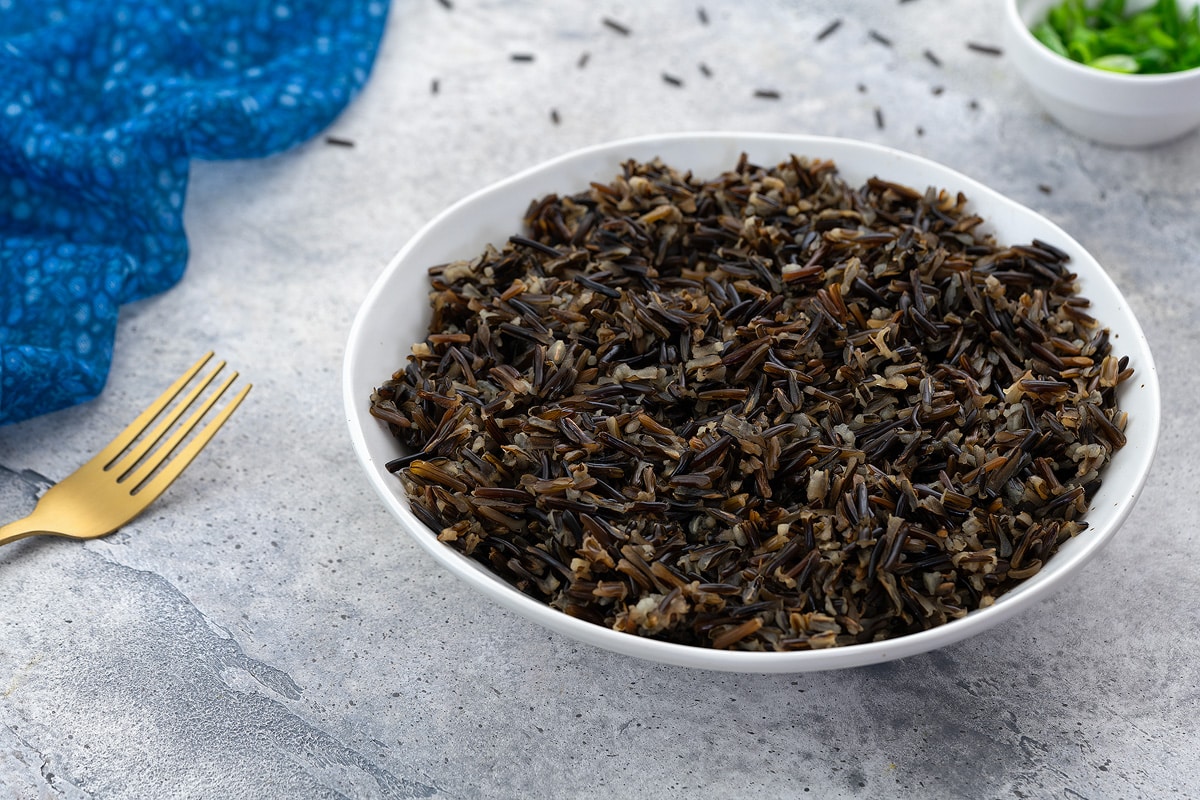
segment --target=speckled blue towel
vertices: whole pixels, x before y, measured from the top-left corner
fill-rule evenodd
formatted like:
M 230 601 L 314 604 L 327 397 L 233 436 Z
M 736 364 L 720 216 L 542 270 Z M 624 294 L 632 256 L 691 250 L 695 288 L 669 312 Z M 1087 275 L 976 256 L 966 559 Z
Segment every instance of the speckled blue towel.
M 118 306 L 169 288 L 183 275 L 188 250 L 181 220 L 190 160 L 262 157 L 309 138 L 329 123 L 366 81 L 388 10 L 386 0 L 0 0 L 0 424 L 14 422 L 90 399 L 101 390 L 109 370 Z

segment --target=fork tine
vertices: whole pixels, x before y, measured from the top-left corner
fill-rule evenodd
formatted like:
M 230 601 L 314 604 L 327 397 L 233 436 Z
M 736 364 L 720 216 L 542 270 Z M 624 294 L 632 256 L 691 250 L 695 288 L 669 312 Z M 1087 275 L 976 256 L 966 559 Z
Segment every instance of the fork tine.
M 168 461 L 184 440 L 209 413 L 238 377 L 238 373 L 234 372 L 220 384 L 204 402 L 172 434 L 161 447 L 126 475 L 121 476 L 117 481 L 127 485 L 131 494 L 142 495 L 150 484 L 154 482 L 151 478 L 161 465 L 168 464 L 164 472 L 170 469 L 170 478 L 163 483 L 158 493 L 165 489 L 207 443 L 244 397 L 250 387 L 245 387 L 229 403 L 169 465 Z M 151 493 L 144 500 L 149 503 L 157 494 Z M 189 396 L 188 401 L 194 401 L 194 397 Z M 178 463 L 178 467 L 171 470 Z
M 149 504 L 166 490 L 184 471 L 230 417 L 251 389 L 252 385 L 248 384 L 235 395 L 216 417 L 211 420 L 170 462 L 166 463 L 160 472 L 136 488 L 138 498 Z
M 196 402 L 225 366 L 227 362 L 221 361 L 190 390 L 158 423 L 154 430 L 125 454 L 116 458 L 105 467 L 106 471 L 120 467 L 118 471 L 117 482 L 123 482 L 131 474 L 171 429 Z M 218 397 L 236 376 L 236 372 L 214 397 Z M 164 456 L 170 449 L 163 449 Z M 176 439 L 171 449 L 178 444 Z M 182 432 L 186 435 L 188 428 Z
M 149 427 L 212 357 L 215 354 L 211 351 L 203 356 L 165 391 L 128 426 L 88 462 L 87 466 L 98 466 L 106 469 L 136 440 L 139 435 Z

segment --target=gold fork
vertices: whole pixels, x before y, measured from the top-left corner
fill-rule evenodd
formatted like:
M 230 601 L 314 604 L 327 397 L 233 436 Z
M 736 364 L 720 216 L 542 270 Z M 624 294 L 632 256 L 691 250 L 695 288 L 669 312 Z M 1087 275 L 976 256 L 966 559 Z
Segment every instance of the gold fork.
M 95 457 L 44 493 L 31 515 L 0 528 L 0 545 L 40 533 L 86 540 L 108 535 L 138 515 L 176 479 L 208 443 L 250 391 L 250 384 L 241 389 L 210 422 L 180 449 L 180 445 L 215 406 L 239 375 L 234 371 L 201 401 L 202 396 L 225 366 L 225 361 L 216 364 L 165 417 L 163 413 L 213 357 L 212 351 L 198 361 Z M 197 408 L 157 449 L 151 452 L 193 405 Z M 149 429 L 162 416 L 157 426 Z

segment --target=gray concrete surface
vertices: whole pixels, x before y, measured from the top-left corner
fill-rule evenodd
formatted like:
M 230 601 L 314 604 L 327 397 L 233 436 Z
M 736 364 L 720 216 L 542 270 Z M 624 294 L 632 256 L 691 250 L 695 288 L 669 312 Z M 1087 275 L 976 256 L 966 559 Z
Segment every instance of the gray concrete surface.
M 315 140 L 285 155 L 251 163 L 196 164 L 186 206 L 193 255 L 186 278 L 172 291 L 124 309 L 110 385 L 96 402 L 0 430 L 0 518 L 22 516 L 46 481 L 67 475 L 200 353 L 213 348 L 256 383 L 248 403 L 187 476 L 141 518 L 105 541 L 28 540 L 0 550 L 0 798 L 321 798 L 694 797 L 1163 798 L 1200 796 L 1196 495 L 1197 365 L 1200 288 L 1200 135 L 1144 152 L 1097 147 L 1055 126 L 1036 106 L 1005 59 L 967 49 L 966 42 L 1000 44 L 1000 3 L 971 0 L 623 3 L 396 0 L 375 75 L 365 92 L 328 133 L 354 142 L 352 148 Z M 505 175 L 577 147 L 646 132 L 709 129 L 820 133 L 880 142 L 939 160 L 1042 212 L 1080 240 L 1110 271 L 1143 322 L 1162 371 L 1165 421 L 1159 456 L 1140 504 L 1112 544 L 1061 594 L 993 632 L 940 651 L 869 669 L 790 676 L 720 674 L 658 666 L 576 644 L 500 609 L 449 576 L 397 530 L 355 464 L 341 414 L 340 366 L 356 306 L 394 251 L 443 206 Z M 605 16 L 628 25 L 628 37 L 602 25 Z M 815 34 L 837 18 L 842 26 L 819 43 Z M 780 100 L 754 98 L 755 89 L 778 89 Z

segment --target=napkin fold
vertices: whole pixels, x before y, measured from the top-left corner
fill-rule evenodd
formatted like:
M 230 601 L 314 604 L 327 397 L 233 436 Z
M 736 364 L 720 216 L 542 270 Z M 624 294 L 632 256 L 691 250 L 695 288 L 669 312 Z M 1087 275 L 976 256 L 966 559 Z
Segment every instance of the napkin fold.
M 171 288 L 184 272 L 189 250 L 182 221 L 190 159 L 251 158 L 273 154 L 309 138 L 328 125 L 366 82 L 387 17 L 387 0 L 0 0 L 0 426 L 92 399 L 101 390 L 108 375 L 119 306 Z

